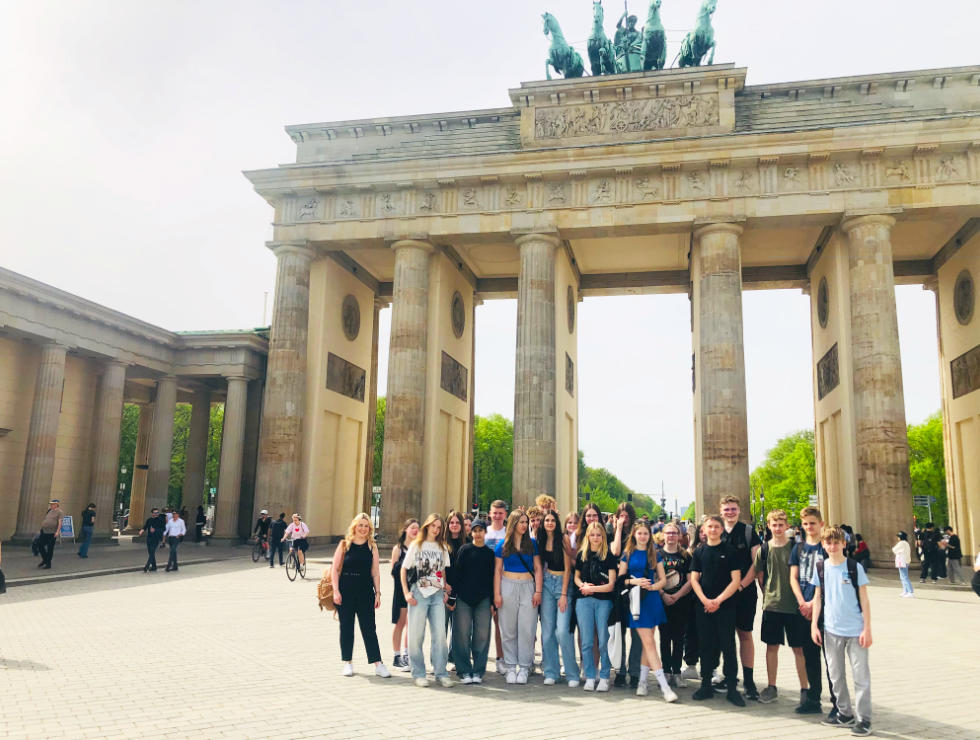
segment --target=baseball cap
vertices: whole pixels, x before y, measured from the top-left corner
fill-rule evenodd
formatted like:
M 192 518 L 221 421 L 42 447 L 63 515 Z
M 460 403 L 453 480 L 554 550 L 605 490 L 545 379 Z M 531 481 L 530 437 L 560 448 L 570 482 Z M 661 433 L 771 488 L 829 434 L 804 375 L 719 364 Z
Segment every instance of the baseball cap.
M 471 524 L 471 530 L 475 528 L 480 528 L 487 531 L 487 523 L 482 519 L 474 519 Z
M 60 504 L 60 500 L 58 499 L 51 499 L 49 502 L 49 504 Z
M 269 512 L 265 509 L 263 509 L 260 511 L 260 515 L 267 515 L 268 513 Z

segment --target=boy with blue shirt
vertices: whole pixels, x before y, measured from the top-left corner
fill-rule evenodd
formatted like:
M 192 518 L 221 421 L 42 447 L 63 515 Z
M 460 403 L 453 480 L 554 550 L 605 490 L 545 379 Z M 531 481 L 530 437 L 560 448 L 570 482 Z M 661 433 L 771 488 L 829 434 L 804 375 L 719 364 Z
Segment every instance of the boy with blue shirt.
M 820 646 L 810 639 L 812 614 L 816 587 L 811 582 L 816 569 L 817 562 L 823 560 L 826 554 L 821 546 L 822 515 L 818 508 L 808 506 L 800 511 L 801 529 L 804 535 L 803 540 L 794 547 L 789 559 L 790 571 L 790 585 L 798 605 L 798 619 L 806 638 L 803 644 L 803 656 L 808 682 L 808 689 L 801 693 L 800 705 L 794 711 L 799 714 L 816 714 L 821 712 L 822 676 L 823 665 Z M 833 722 L 838 713 L 835 698 L 831 689 L 831 701 L 834 706 L 827 721 Z
M 816 587 L 811 626 L 811 638 L 815 644 L 823 644 L 829 677 L 837 702 L 836 726 L 852 726 L 851 734 L 857 736 L 871 735 L 871 696 L 868 651 L 872 643 L 869 602 L 867 592 L 868 579 L 861 565 L 844 556 L 845 534 L 841 528 L 824 527 L 821 537 L 826 558 L 818 564 L 810 582 Z M 856 708 L 852 708 L 845 672 L 845 653 L 850 662 L 856 697 Z M 822 612 L 824 617 L 824 630 L 822 635 L 817 623 Z

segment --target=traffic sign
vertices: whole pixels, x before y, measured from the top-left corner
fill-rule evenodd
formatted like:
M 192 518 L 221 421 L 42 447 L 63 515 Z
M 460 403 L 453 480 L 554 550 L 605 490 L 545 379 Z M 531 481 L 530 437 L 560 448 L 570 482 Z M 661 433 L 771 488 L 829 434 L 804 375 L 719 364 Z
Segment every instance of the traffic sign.
M 811 495 L 809 498 L 809 505 L 813 507 L 814 507 L 818 506 L 819 502 L 818 497 L 817 495 Z
M 913 496 L 913 504 L 916 506 L 929 506 L 930 503 L 935 502 L 935 497 L 931 496 Z

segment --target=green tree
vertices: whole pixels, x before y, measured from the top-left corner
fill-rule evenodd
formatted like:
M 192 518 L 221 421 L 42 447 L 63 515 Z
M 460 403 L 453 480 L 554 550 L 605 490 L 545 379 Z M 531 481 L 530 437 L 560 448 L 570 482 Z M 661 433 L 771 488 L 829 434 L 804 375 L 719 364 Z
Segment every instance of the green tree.
M 936 500 L 931 507 L 932 518 L 939 527 L 948 523 L 948 510 L 942 420 L 940 412 L 936 412 L 919 425 L 908 425 L 909 462 L 913 496 L 933 496 Z M 928 521 L 929 509 L 924 506 L 914 506 L 914 512 L 919 521 Z
M 381 486 L 383 454 L 384 432 L 384 427 L 386 408 L 386 397 L 377 397 L 376 416 L 376 422 L 374 440 L 374 447 L 373 454 L 374 458 L 373 477 L 373 486 Z
M 645 515 L 651 518 L 656 518 L 663 512 L 662 508 L 651 496 L 635 492 L 608 470 L 604 468 L 591 468 L 585 464 L 584 453 L 580 450 L 578 454 L 579 472 L 579 505 L 583 507 L 586 500 L 596 504 L 603 512 L 614 512 L 621 502 L 631 501 L 639 517 Z
M 754 499 L 764 492 L 764 510 L 784 509 L 791 518 L 795 518 L 800 510 L 808 504 L 809 497 L 816 492 L 814 434 L 812 430 L 802 430 L 779 439 L 773 448 L 768 451 L 765 460 L 751 473 L 750 481 Z M 752 517 L 758 519 L 761 513 L 761 503 L 753 499 L 751 503 Z
M 696 516 L 696 505 L 693 501 L 684 512 L 681 518 L 686 521 L 693 521 Z
M 136 445 L 139 425 L 140 407 L 136 404 L 125 404 L 123 410 L 120 445 L 120 450 L 117 469 L 121 470 L 125 467 L 126 473 L 120 474 L 117 483 L 117 491 L 119 482 L 124 484 L 122 498 L 123 508 L 129 507 L 132 484 Z
M 208 449 L 205 467 L 206 488 L 213 488 L 217 489 L 218 485 L 224 410 L 224 404 L 215 404 L 211 406 L 208 439 Z
M 486 511 L 493 500 L 500 499 L 512 503 L 512 495 L 514 428 L 510 420 L 498 414 L 487 417 L 476 416 L 474 422 L 474 495 L 481 511 Z

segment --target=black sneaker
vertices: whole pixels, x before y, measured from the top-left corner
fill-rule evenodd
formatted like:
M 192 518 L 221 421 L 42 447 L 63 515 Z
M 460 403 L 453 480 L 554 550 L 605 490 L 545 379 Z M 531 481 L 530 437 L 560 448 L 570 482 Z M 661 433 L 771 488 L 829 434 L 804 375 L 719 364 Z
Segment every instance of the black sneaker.
M 851 730 L 851 735 L 856 736 L 870 736 L 872 733 L 870 721 L 865 721 L 863 720 L 856 723 Z
M 639 684 L 639 676 L 630 676 L 629 685 L 631 689 L 636 689 Z
M 714 690 L 709 686 L 703 685 L 692 695 L 692 699 L 697 700 L 706 700 L 714 698 Z
M 746 683 L 744 689 L 745 699 L 755 701 L 759 701 L 760 696 L 754 683 Z
M 393 668 L 400 669 L 402 665 L 401 662 L 401 654 L 395 654 L 392 664 Z
M 746 706 L 745 701 L 742 696 L 737 689 L 729 689 L 726 696 L 727 701 L 736 706 L 741 707 Z
M 835 714 L 832 712 L 828 717 L 821 721 L 821 724 L 828 726 L 839 727 L 850 727 L 854 725 L 855 721 L 854 717 L 839 714 Z
M 820 703 L 809 699 L 802 703 L 794 709 L 795 713 L 803 715 L 810 714 L 818 714 L 822 713 L 822 709 Z
M 614 687 L 624 687 L 626 684 L 626 674 L 617 674 L 613 683 Z

